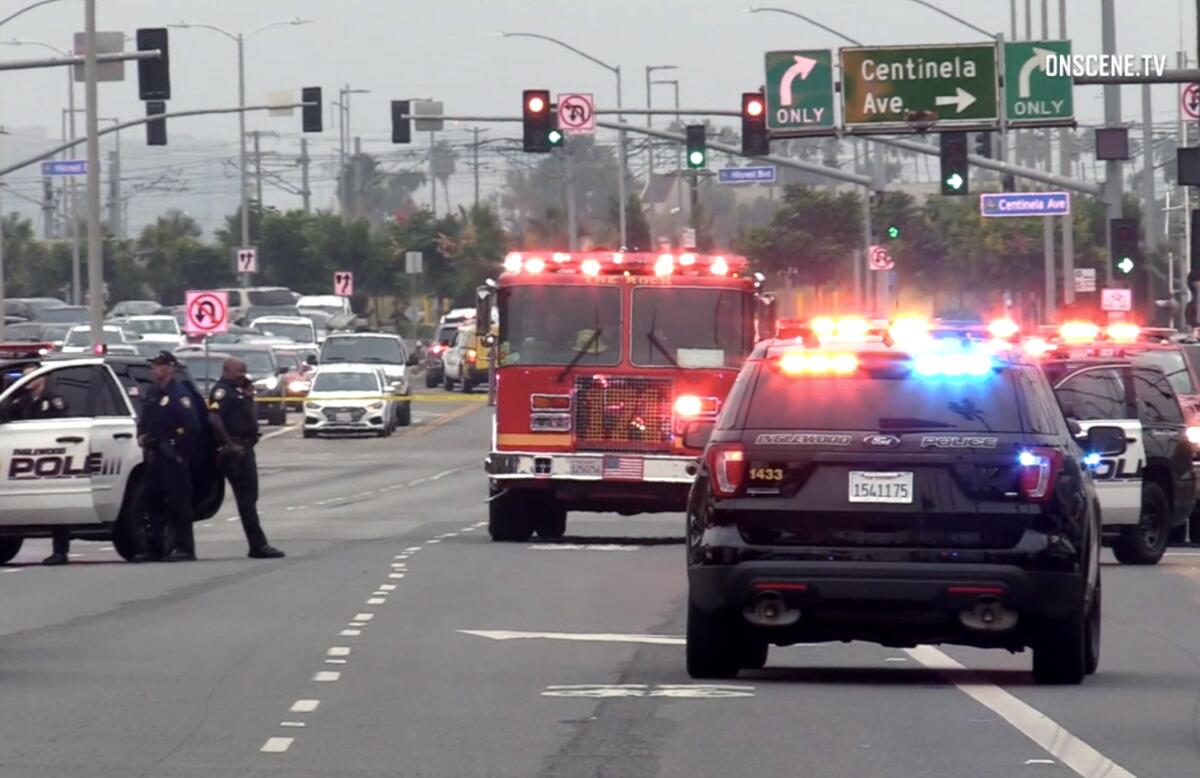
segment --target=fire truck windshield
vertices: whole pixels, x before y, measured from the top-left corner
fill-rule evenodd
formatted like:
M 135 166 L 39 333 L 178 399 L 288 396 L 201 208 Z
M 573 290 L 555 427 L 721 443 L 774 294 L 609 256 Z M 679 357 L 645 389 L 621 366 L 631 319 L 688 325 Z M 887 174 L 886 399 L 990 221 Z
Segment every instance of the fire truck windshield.
M 632 363 L 639 366 L 663 366 L 689 368 L 740 367 L 745 355 L 753 346 L 753 305 L 750 296 L 731 289 L 671 287 L 667 288 L 641 288 L 633 290 L 632 331 Z
M 616 288 L 540 284 L 508 288 L 499 295 L 501 365 L 591 365 L 614 366 L 621 362 L 621 308 L 620 291 Z

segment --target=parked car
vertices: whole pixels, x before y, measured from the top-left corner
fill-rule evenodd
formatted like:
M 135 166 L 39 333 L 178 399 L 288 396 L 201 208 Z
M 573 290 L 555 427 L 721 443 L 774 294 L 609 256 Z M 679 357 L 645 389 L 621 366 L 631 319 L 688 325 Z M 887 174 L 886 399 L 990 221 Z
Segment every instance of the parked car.
M 302 313 L 314 311 L 324 313 L 331 316 L 339 314 L 348 314 L 353 313 L 349 298 L 335 295 L 304 295 L 297 301 L 296 308 Z
M 442 383 L 445 374 L 443 356 L 447 349 L 453 344 L 460 326 L 456 324 L 441 324 L 425 352 L 425 388 L 432 388 Z
M 322 368 L 335 364 L 359 364 L 381 368 L 391 385 L 393 394 L 411 396 L 411 388 L 406 369 L 417 364 L 415 356 L 408 353 L 402 339 L 395 335 L 383 333 L 340 333 L 330 335 L 322 346 L 319 361 Z M 400 426 L 408 426 L 411 422 L 411 402 L 403 401 L 398 411 L 398 422 Z
M 299 411 L 303 410 L 303 400 L 310 392 L 313 378 L 316 368 L 307 362 L 308 354 L 317 355 L 315 349 L 305 352 L 285 346 L 274 346 L 273 350 L 281 367 L 287 368 L 288 372 L 283 375 L 282 380 L 289 400 L 288 407 L 292 410 Z
M 117 303 L 108 314 L 108 318 L 115 319 L 146 315 L 157 314 L 162 305 L 156 301 L 148 300 L 131 300 Z
M 130 315 L 118 323 L 127 331 L 140 336 L 142 341 L 159 344 L 170 349 L 180 345 L 184 337 L 179 322 L 172 315 Z
M 304 403 L 305 420 L 302 434 L 307 439 L 326 432 L 367 432 L 383 437 L 391 435 L 397 425 L 397 409 L 400 404 L 393 400 L 390 382 L 379 367 L 362 364 L 336 364 L 321 368 L 317 373 L 308 397 Z
M 268 316 L 257 318 L 250 322 L 250 327 L 265 335 L 284 338 L 299 344 L 317 344 L 316 330 L 312 321 L 306 317 L 300 316 Z
M 79 325 L 71 328 L 64 341 L 61 352 L 65 354 L 77 354 L 90 352 L 92 345 L 91 325 Z M 129 342 L 126 332 L 119 326 L 104 325 L 102 329 L 106 344 L 123 344 Z
M 475 323 L 460 326 L 453 343 L 442 353 L 443 365 L 443 386 L 448 392 L 457 386 L 463 393 L 469 393 L 476 386 L 487 382 L 490 368 L 490 351 L 476 330 Z
M 60 305 L 58 306 L 42 308 L 35 313 L 35 321 L 50 323 L 81 324 L 86 323 L 91 319 L 89 309 L 83 306 L 74 306 Z

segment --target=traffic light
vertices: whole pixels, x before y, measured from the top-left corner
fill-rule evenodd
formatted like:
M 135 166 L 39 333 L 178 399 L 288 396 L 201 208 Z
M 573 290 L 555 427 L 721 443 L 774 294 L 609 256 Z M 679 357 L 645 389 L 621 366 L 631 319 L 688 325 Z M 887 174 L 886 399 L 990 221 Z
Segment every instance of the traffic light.
M 321 87 L 305 87 L 301 89 L 302 115 L 302 132 L 323 132 L 323 110 L 322 91 Z
M 547 134 L 547 139 L 548 145 L 552 148 L 558 148 L 562 147 L 565 140 L 565 133 L 559 128 L 557 118 L 557 111 L 552 109 L 551 116 L 550 128 Z
M 899 225 L 893 223 L 887 226 L 885 231 L 889 240 L 898 240 L 901 236 L 901 230 Z
M 523 148 L 525 152 L 536 153 L 548 153 L 551 149 L 549 134 L 553 127 L 549 90 L 524 90 L 522 107 L 523 123 Z
M 147 145 L 154 146 L 167 146 L 167 133 L 166 120 L 161 118 L 145 122 Z M 147 101 L 145 104 L 148 117 L 166 113 L 166 103 L 162 101 Z
M 164 28 L 145 28 L 136 30 L 136 43 L 138 51 L 160 50 L 161 54 L 158 58 L 138 60 L 139 99 L 144 101 L 153 100 L 169 100 L 171 96 L 171 89 L 169 71 L 168 40 L 168 30 Z
M 764 156 L 770 153 L 768 136 L 766 124 L 766 105 L 762 92 L 749 92 L 742 95 L 741 111 L 742 125 L 742 153 L 747 156 Z
M 941 195 L 965 195 L 969 193 L 967 149 L 966 132 L 945 132 L 940 135 L 940 151 Z
M 392 143 L 400 143 L 407 144 L 411 142 L 410 101 L 406 100 L 391 101 Z
M 1113 274 L 1117 278 L 1128 277 L 1132 275 L 1139 265 L 1139 224 L 1136 218 L 1117 218 L 1110 220 L 1110 258 Z
M 701 170 L 705 168 L 707 159 L 706 146 L 706 130 L 705 125 L 687 125 L 686 130 L 686 159 L 688 168 L 694 170 Z
M 987 158 L 992 158 L 993 154 L 993 145 L 991 133 L 987 131 L 977 133 L 975 141 L 975 154 Z

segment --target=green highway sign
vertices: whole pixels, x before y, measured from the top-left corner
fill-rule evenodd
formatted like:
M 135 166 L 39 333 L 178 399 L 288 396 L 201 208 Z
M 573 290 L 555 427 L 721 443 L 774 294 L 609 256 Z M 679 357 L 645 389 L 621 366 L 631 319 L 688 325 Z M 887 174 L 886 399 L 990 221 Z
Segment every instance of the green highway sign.
M 829 50 L 768 51 L 765 56 L 767 108 L 767 126 L 770 131 L 802 133 L 806 131 L 829 131 L 835 127 L 832 55 Z
M 988 44 L 846 48 L 840 50 L 842 73 L 842 118 L 847 129 L 860 128 L 910 126 L 916 113 L 933 112 L 939 127 L 958 125 L 983 125 L 998 120 L 996 57 L 996 45 Z
M 1050 41 L 1030 41 L 1005 43 L 1005 49 L 1006 120 L 1008 124 L 1018 126 L 1059 121 L 1065 123 L 1073 120 L 1073 78 L 1063 75 L 1047 76 L 1047 61 L 1053 57 L 1071 54 L 1071 42 L 1067 40 Z

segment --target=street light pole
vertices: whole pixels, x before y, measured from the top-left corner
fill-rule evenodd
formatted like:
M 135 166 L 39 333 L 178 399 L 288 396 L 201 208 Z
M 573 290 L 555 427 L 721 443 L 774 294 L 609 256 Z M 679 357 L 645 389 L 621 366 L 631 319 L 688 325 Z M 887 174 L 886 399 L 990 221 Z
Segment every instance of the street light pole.
M 102 327 L 104 308 L 103 260 L 100 218 L 99 130 L 96 38 L 96 0 L 85 0 L 85 76 L 87 151 L 87 194 L 88 278 L 90 332 L 93 348 L 103 348 L 104 336 Z
M 566 49 L 612 72 L 616 79 L 616 93 L 618 113 L 618 123 L 622 126 L 618 131 L 618 148 L 620 172 L 618 177 L 619 225 L 621 249 L 627 246 L 627 204 L 626 200 L 627 174 L 626 134 L 623 117 L 619 110 L 623 108 L 621 68 L 603 61 L 559 39 L 539 33 L 517 32 L 501 32 L 499 37 L 529 37 L 547 41 Z
M 648 111 L 652 110 L 652 75 L 655 71 L 664 70 L 676 70 L 678 66 L 672 65 L 665 65 L 651 66 L 649 65 L 645 67 L 646 83 L 646 107 Z M 648 185 L 654 172 L 654 160 L 653 139 L 648 139 L 647 144 L 647 179 Z M 646 121 L 646 127 L 652 127 L 652 115 L 647 112 Z

